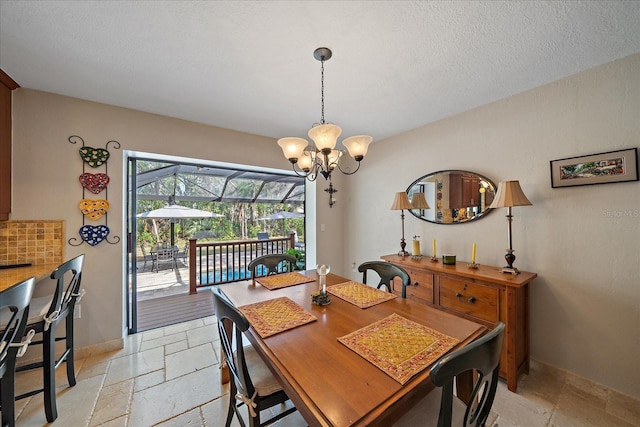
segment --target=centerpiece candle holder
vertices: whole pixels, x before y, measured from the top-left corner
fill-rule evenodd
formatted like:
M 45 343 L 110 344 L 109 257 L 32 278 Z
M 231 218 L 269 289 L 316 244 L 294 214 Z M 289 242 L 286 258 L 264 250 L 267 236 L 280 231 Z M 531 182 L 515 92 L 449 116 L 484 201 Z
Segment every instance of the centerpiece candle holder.
M 322 265 L 318 266 L 316 270 L 318 274 L 318 278 L 319 286 L 318 290 L 312 294 L 312 303 L 323 306 L 331 303 L 331 300 L 327 292 L 326 285 L 326 277 L 330 270 L 330 266 Z

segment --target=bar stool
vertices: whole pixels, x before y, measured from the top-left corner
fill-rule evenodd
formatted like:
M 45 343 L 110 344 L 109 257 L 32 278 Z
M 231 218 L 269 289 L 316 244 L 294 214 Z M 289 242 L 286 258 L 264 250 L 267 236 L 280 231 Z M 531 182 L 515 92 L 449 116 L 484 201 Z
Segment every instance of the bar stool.
M 31 277 L 2 292 L 0 306 L 0 405 L 2 426 L 15 427 L 14 397 L 15 393 L 15 370 L 16 358 L 23 355 L 34 333 L 27 333 L 27 339 L 22 340 L 27 322 L 29 307 L 35 285 L 35 278 Z
M 57 413 L 55 389 L 55 370 L 66 360 L 67 376 L 70 387 L 76 384 L 74 365 L 74 321 L 73 317 L 75 305 L 81 298 L 85 291 L 80 292 L 82 270 L 85 255 L 83 254 L 62 264 L 52 272 L 50 278 L 56 281 L 56 286 L 53 295 L 32 298 L 29 317 L 27 321 L 27 329 L 33 329 L 37 333 L 42 333 L 42 341 L 33 341 L 33 344 L 43 344 L 43 361 L 18 367 L 16 371 L 20 372 L 28 369 L 43 368 L 43 388 L 35 390 L 16 396 L 16 400 L 44 392 L 45 415 L 48 422 L 53 422 L 57 417 Z M 60 357 L 56 360 L 55 347 L 55 341 L 65 341 L 65 348 Z M 56 325 L 63 320 L 65 321 L 65 336 L 56 338 Z

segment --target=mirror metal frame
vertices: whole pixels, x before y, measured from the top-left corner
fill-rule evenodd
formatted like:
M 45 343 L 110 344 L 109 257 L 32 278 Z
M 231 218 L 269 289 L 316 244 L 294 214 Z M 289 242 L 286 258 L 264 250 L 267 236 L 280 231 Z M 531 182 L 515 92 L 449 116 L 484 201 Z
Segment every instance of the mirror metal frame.
M 494 198 L 497 190 L 497 185 L 490 179 L 482 175 L 475 172 L 464 170 L 452 169 L 438 171 L 424 175 L 412 182 L 406 189 L 407 194 L 411 197 L 413 188 L 421 182 L 425 181 L 429 177 L 436 176 L 442 174 L 458 173 L 463 174 L 470 174 L 476 176 L 482 181 L 486 181 L 493 190 Z M 415 212 L 419 209 L 408 210 L 412 215 L 421 220 L 432 223 L 442 225 L 463 224 L 468 223 L 479 219 L 485 216 L 493 210 L 489 208 L 490 202 L 486 204 L 485 210 L 476 214 L 471 218 L 461 221 L 456 221 L 446 222 L 435 220 L 428 219 Z

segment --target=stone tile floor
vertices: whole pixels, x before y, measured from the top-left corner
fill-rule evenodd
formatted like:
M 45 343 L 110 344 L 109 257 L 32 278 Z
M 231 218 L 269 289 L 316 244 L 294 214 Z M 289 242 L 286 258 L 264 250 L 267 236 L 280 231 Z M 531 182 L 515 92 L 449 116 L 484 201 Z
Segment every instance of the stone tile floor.
M 144 427 L 224 426 L 229 388 L 220 384 L 219 347 L 214 316 L 145 332 L 127 337 L 123 349 L 76 361 L 77 386 L 68 388 L 64 366 L 57 373 L 57 397 L 59 416 L 53 425 L 67 426 Z M 518 394 L 510 393 L 503 382 L 499 384 L 497 395 L 489 425 L 502 427 L 513 426 L 640 426 L 640 401 L 539 363 L 533 362 L 530 374 L 521 378 Z M 24 427 L 46 425 L 41 394 L 16 402 L 17 426 Z M 19 393 L 41 383 L 41 373 L 37 370 L 18 374 L 17 387 Z M 275 427 L 294 427 L 307 425 L 296 412 L 277 423 Z M 239 425 L 235 419 L 233 426 Z

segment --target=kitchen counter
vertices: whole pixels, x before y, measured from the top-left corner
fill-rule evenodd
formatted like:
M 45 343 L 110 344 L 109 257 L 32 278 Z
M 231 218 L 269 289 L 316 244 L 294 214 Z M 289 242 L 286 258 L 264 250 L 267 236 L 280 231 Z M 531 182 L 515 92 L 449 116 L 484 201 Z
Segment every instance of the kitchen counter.
M 54 270 L 60 265 L 56 263 L 54 264 L 43 264 L 24 267 L 5 269 L 0 269 L 0 293 L 18 283 L 35 275 L 36 281 L 49 277 Z

